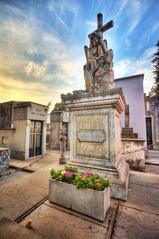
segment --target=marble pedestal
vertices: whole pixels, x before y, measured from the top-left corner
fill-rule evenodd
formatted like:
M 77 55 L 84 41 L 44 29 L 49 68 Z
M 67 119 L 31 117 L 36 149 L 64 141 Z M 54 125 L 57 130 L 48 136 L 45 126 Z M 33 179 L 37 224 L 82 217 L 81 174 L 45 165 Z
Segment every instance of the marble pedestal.
M 129 172 L 129 167 L 122 156 L 121 151 L 121 138 L 120 113 L 125 109 L 125 99 L 121 88 L 117 89 L 114 89 L 102 91 L 97 91 L 93 94 L 85 91 L 74 91 L 73 94 L 61 95 L 65 105 L 69 109 L 70 115 L 69 134 L 70 132 L 70 160 L 69 164 L 77 167 L 81 170 L 90 170 L 98 173 L 110 179 L 112 183 L 111 188 L 111 196 L 118 199 L 127 200 Z

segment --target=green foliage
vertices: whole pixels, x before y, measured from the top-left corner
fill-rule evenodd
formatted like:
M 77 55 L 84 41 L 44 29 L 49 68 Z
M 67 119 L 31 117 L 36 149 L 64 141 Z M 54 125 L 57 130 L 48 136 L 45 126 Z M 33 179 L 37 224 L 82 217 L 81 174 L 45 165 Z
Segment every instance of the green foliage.
M 65 171 L 74 172 L 78 172 L 78 169 L 75 167 L 66 166 L 65 169 Z
M 159 96 L 159 41 L 157 41 L 156 46 L 157 50 L 156 48 L 156 51 L 153 56 L 152 62 L 154 67 L 154 71 L 153 71 L 155 82 L 150 92 L 150 96 Z
M 53 110 L 60 111 L 58 110 L 63 110 L 64 108 L 64 102 L 62 100 L 60 103 L 56 103 Z
M 64 170 L 57 170 L 51 169 L 50 172 L 51 178 L 55 180 L 56 181 L 61 181 L 72 184 L 76 185 L 77 188 L 88 188 L 96 190 L 103 191 L 106 187 L 110 186 L 110 181 L 107 179 L 97 174 L 93 174 L 92 172 L 81 172 L 83 173 L 78 172 L 77 168 L 73 167 L 66 166 Z

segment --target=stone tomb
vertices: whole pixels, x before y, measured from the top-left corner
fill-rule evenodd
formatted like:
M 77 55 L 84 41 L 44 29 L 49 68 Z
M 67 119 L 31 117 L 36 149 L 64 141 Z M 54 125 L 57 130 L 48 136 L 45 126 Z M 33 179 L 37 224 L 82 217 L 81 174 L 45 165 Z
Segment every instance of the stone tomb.
M 126 200 L 127 198 L 129 171 L 129 167 L 122 156 L 121 151 L 121 138 L 120 113 L 125 110 L 126 102 L 121 88 L 115 88 L 114 80 L 113 61 L 113 50 L 108 48 L 107 40 L 103 40 L 103 33 L 113 27 L 113 20 L 103 25 L 103 16 L 100 12 L 97 16 L 97 28 L 95 31 L 88 35 L 90 41 L 89 46 L 84 47 L 86 58 L 86 63 L 83 68 L 84 72 L 85 85 L 86 91 L 74 91 L 73 94 L 61 95 L 62 99 L 66 107 L 70 113 L 69 133 L 70 137 L 70 165 L 76 166 L 81 170 L 91 170 L 109 178 L 112 182 L 111 192 L 111 196 L 117 198 Z
M 69 164 L 77 167 L 81 170 L 91 170 L 109 178 L 112 182 L 111 193 L 112 197 L 126 200 L 127 198 L 129 171 L 129 166 L 125 161 L 121 154 L 121 137 L 120 114 L 125 108 L 125 99 L 121 88 L 116 89 L 112 89 L 94 92 L 93 94 L 86 91 L 75 91 L 71 94 L 61 96 L 70 112 L 70 160 Z

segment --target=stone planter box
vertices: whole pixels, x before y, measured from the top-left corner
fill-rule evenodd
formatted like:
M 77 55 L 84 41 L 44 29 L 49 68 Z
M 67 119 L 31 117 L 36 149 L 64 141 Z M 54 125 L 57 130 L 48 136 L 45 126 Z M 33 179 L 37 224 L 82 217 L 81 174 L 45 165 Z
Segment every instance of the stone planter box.
M 49 179 L 49 202 L 54 203 L 72 210 L 79 212 L 83 214 L 99 220 L 104 222 L 106 214 L 106 213 L 110 205 L 110 187 L 107 188 L 103 191 L 98 191 L 90 189 L 77 189 L 75 185 L 70 184 L 59 181 L 55 181 L 51 179 Z

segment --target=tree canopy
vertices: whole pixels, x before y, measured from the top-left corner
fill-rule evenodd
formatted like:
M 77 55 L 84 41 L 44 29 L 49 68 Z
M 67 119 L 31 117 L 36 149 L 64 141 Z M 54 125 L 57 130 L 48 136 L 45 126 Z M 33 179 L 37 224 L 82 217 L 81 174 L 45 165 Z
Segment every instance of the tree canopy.
M 154 71 L 153 69 L 154 79 L 155 81 L 153 86 L 150 92 L 150 96 L 159 96 L 159 41 L 157 41 L 156 46 L 157 49 L 156 50 L 154 54 L 153 55 L 152 64 L 153 62 Z
M 58 111 L 65 109 L 64 108 L 64 102 L 62 100 L 60 103 L 56 103 L 53 110 Z

